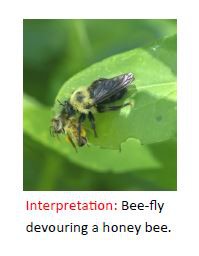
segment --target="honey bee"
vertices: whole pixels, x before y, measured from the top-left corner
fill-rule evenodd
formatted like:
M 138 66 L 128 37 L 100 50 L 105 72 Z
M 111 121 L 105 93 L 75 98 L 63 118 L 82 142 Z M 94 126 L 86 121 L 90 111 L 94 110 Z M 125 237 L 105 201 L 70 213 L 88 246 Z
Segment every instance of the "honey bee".
M 60 134 L 66 134 L 66 139 L 75 149 L 77 151 L 77 146 L 81 147 L 87 144 L 88 142 L 86 134 L 86 131 L 82 126 L 80 136 L 79 135 L 78 128 L 78 124 L 75 118 L 73 117 L 66 119 L 63 115 L 59 115 L 58 117 L 52 119 L 52 124 L 50 127 L 50 132 L 52 136 L 54 136 Z

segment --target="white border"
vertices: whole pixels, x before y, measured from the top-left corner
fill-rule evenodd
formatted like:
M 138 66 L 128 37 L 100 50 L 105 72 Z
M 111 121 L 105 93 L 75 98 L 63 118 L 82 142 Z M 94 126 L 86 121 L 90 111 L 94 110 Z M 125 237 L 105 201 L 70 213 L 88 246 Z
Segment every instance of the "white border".
M 115 254 L 162 255 L 187 253 L 195 255 L 197 248 L 198 205 L 197 201 L 198 187 L 198 167 L 197 163 L 198 155 L 198 100 L 198 60 L 196 63 L 199 42 L 197 37 L 198 17 L 196 1 L 182 2 L 169 0 L 165 1 L 123 1 L 119 3 L 108 1 L 41 1 L 12 1 L 1 4 L 1 56 L 1 134 L 1 201 L 1 223 L 3 234 L 2 251 L 4 246 L 7 256 L 16 253 L 32 255 L 50 255 L 70 253 L 87 255 L 100 254 Z M 39 193 L 22 192 L 22 83 L 22 18 L 39 18 L 170 18 L 178 18 L 178 192 L 106 192 L 106 197 L 121 197 L 145 200 L 152 197 L 167 201 L 169 206 L 167 217 L 169 223 L 173 223 L 177 231 L 167 238 L 161 236 L 146 238 L 142 237 L 138 240 L 131 240 L 120 237 L 116 244 L 113 237 L 100 237 L 96 240 L 89 239 L 73 240 L 69 242 L 63 237 L 29 237 L 19 229 L 26 218 L 23 208 L 24 199 L 37 197 L 46 198 L 56 197 L 65 198 L 66 192 Z M 92 193 L 85 192 L 67 193 L 68 198 L 80 197 L 87 198 Z M 102 193 L 92 192 L 93 197 L 100 197 Z M 122 214 L 115 221 L 119 221 L 124 218 Z M 87 219 L 85 214 L 77 219 Z M 105 217 L 112 219 L 112 214 Z M 102 238 L 107 240 L 102 242 Z

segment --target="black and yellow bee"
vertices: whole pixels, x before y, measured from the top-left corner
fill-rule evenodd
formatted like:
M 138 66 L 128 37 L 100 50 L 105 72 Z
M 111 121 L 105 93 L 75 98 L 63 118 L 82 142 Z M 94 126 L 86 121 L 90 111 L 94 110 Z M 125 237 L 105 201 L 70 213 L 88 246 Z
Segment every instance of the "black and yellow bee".
M 77 145 L 82 146 L 87 143 L 86 132 L 81 132 L 86 130 L 81 126 L 87 116 L 91 124 L 91 128 L 93 129 L 95 137 L 97 137 L 95 122 L 94 113 L 98 112 L 100 113 L 108 111 L 113 111 L 118 110 L 126 106 L 131 105 L 130 101 L 121 105 L 115 105 L 113 106 L 109 104 L 122 98 L 130 85 L 135 79 L 133 73 L 127 73 L 109 79 L 101 78 L 95 81 L 88 87 L 84 87 L 80 88 L 73 92 L 69 99 L 65 100 L 62 104 L 61 101 L 62 109 L 59 117 L 52 119 L 52 133 L 63 133 L 68 130 L 74 135 L 77 130 L 77 135 L 73 136 L 73 137 L 77 138 Z M 73 129 L 69 128 L 71 124 L 71 119 Z

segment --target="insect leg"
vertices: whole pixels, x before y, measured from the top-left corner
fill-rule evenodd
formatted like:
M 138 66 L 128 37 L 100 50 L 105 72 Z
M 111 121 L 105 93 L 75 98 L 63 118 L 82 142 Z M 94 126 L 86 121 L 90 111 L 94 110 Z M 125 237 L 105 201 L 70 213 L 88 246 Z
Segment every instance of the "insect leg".
M 79 116 L 77 129 L 78 131 L 78 140 L 80 144 L 81 142 L 81 126 L 82 122 L 84 122 L 86 118 L 86 114 L 83 113 Z
M 74 148 L 77 153 L 77 149 L 76 146 L 71 137 L 67 132 L 67 138 L 68 140 Z
M 96 129 L 94 116 L 93 115 L 90 111 L 88 114 L 88 118 L 91 124 L 91 128 L 93 129 L 95 137 L 97 137 Z
M 98 112 L 102 112 L 113 111 L 118 110 L 126 106 L 131 105 L 131 103 L 129 102 L 121 105 L 115 106 L 109 106 L 99 105 L 97 108 Z
M 50 125 L 49 132 L 50 130 L 50 134 L 53 138 L 54 136 L 53 127 L 51 126 Z
M 131 105 L 131 103 L 130 102 L 117 106 L 111 106 L 107 108 L 107 111 L 112 111 L 120 109 L 126 106 Z

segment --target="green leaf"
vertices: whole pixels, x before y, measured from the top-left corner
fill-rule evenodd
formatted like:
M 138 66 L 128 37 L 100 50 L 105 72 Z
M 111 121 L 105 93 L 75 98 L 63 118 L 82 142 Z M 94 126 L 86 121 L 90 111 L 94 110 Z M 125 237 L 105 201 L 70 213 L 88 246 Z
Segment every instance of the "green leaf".
M 157 169 L 162 166 L 161 164 L 146 146 L 141 146 L 140 143 L 132 139 L 122 144 L 122 148 L 121 152 L 114 150 L 102 149 L 98 147 L 94 146 L 79 148 L 77 154 L 71 145 L 66 142 L 64 136 L 60 136 L 59 139 L 50 136 L 49 127 L 52 113 L 50 109 L 40 104 L 35 100 L 28 96 L 24 96 L 24 133 L 26 134 L 36 141 L 54 150 L 73 162 L 82 166 L 83 167 L 91 169 L 95 171 L 105 172 L 112 171 L 117 172 L 134 171 L 146 169 L 150 168 Z
M 152 45 L 144 48 L 140 48 L 113 56 L 95 64 L 80 72 L 63 84 L 56 98 L 54 109 L 54 115 L 59 115 L 61 107 L 56 99 L 63 101 L 69 98 L 72 92 L 81 86 L 89 86 L 95 80 L 101 77 L 110 78 L 124 73 L 131 72 L 135 75 L 135 83 L 137 91 L 136 96 L 133 84 L 129 89 L 127 96 L 117 103 L 132 101 L 135 107 L 125 107 L 119 111 L 103 113 L 95 115 L 98 138 L 94 137 L 88 122 L 85 124 L 90 145 L 91 144 L 100 146 L 104 148 L 116 149 L 120 148 L 122 143 L 128 139 L 133 138 L 138 140 L 143 144 L 152 144 L 170 139 L 176 137 L 176 36 L 172 36 L 156 42 Z
M 162 168 L 155 168 L 126 172 L 117 173 L 113 172 L 94 172 L 87 168 L 85 169 L 81 166 L 70 162 L 66 158 L 40 143 L 32 139 L 28 136 L 24 135 L 24 190 L 61 190 L 65 191 L 72 190 L 78 190 L 95 191 L 104 190 L 150 190 L 176 190 L 176 141 L 158 144 L 160 143 L 151 145 L 150 148 L 151 152 L 162 162 Z

